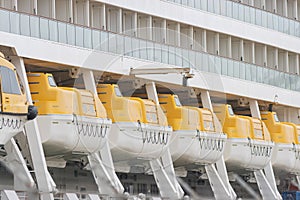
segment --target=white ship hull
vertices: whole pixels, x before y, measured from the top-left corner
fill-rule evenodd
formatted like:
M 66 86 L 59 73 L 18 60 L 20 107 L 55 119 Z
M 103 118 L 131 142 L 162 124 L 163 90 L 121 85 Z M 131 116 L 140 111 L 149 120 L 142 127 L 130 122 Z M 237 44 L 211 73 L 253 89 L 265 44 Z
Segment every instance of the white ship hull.
M 121 122 L 122 123 L 113 123 L 111 131 L 109 135 L 109 140 L 113 158 L 115 162 L 120 162 L 134 160 L 148 160 L 155 159 L 159 158 L 168 146 L 171 138 L 172 132 L 172 128 L 168 127 L 145 124 Z
M 182 166 L 192 164 L 198 164 L 202 165 L 215 163 L 216 161 L 220 159 L 223 154 L 225 147 L 226 139 L 226 135 L 222 133 L 215 133 L 199 132 L 195 131 L 175 131 L 172 136 L 170 145 L 170 149 L 175 166 Z
M 14 136 L 22 131 L 24 127 L 24 123 L 26 122 L 27 118 L 26 114 L 25 114 L 21 116 L 16 115 L 0 114 L 0 145 L 4 145 L 5 144 Z
M 272 154 L 272 163 L 275 173 L 284 174 L 290 173 L 300 175 L 300 145 L 288 144 L 275 144 L 273 156 Z
M 99 118 L 89 117 L 76 116 L 72 115 L 46 115 L 44 116 L 38 116 L 37 120 L 43 146 L 46 156 L 52 156 L 68 154 L 73 153 L 82 153 L 86 154 L 95 152 L 101 148 L 107 140 L 107 136 L 109 133 L 111 126 L 111 120 Z
M 233 171 L 256 170 L 263 169 L 271 160 L 274 149 L 274 143 L 266 141 L 261 141 L 246 139 L 248 138 L 234 139 L 231 138 L 227 140 L 224 154 L 224 158 L 226 162 L 228 170 Z

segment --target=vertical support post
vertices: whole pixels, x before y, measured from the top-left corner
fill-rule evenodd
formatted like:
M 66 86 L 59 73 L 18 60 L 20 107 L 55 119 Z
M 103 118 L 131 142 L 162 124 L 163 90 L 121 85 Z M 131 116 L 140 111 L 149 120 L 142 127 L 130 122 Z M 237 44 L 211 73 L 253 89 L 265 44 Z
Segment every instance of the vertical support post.
M 205 90 L 206 91 L 201 91 L 201 98 L 202 104 L 204 108 L 209 108 L 207 109 L 213 110 L 213 109 L 210 97 L 209 91 Z
M 278 48 L 275 48 L 274 51 L 274 68 L 277 69 L 278 69 L 278 63 L 279 65 L 278 61 L 279 63 L 278 58 Z
M 14 180 L 14 189 L 18 191 L 31 191 L 35 189 L 35 183 L 28 169 L 25 161 L 14 139 L 12 138 L 4 147 L 6 151 L 7 155 L 8 156 L 5 156 L 3 160 L 9 169 L 13 172 Z
M 44 152 L 36 119 L 28 122 L 25 125 L 26 134 L 31 155 L 34 170 L 41 199 L 44 200 L 53 200 L 54 198 L 52 193 L 55 189 L 56 186 L 54 182 L 49 174 L 46 163 Z M 32 105 L 32 100 L 28 82 L 24 63 L 23 58 L 18 57 L 14 56 L 11 60 L 13 64 L 14 64 L 19 75 L 22 83 L 24 87 L 28 102 Z
M 240 46 L 239 44 L 240 52 L 240 60 L 243 61 L 244 61 L 244 40 L 242 39 L 240 39 Z
M 147 30 L 149 28 L 148 34 L 149 32 L 148 36 L 148 39 L 151 40 L 153 40 L 153 26 L 152 28 L 153 24 L 152 20 L 153 22 L 153 20 L 151 15 L 149 16 L 148 17 L 148 21 L 147 19 L 148 24 L 147 25 Z
M 250 100 L 249 101 L 250 105 L 250 109 L 252 117 L 254 117 L 260 119 L 261 119 L 260 111 L 259 110 L 259 106 L 257 100 L 252 99 Z
M 296 176 L 296 178 L 298 185 L 298 190 L 300 190 L 300 176 Z
M 133 34 L 136 38 L 138 35 L 138 16 L 137 12 L 134 12 L 133 15 Z
M 176 34 L 177 32 L 176 36 L 175 41 L 176 39 L 176 45 L 179 46 L 181 45 L 181 29 L 179 21 L 177 24 L 176 22 Z
M 267 52 L 267 45 L 264 45 L 263 48 L 263 60 L 264 66 L 268 66 Z
M 208 31 L 204 30 L 202 32 L 202 48 L 204 52 L 207 52 L 207 32 Z
M 163 43 L 167 43 L 167 23 L 166 19 L 163 19 L 162 22 L 162 30 L 163 36 L 162 41 Z
M 265 10 L 266 10 L 266 0 L 261 0 L 261 8 Z
M 51 0 L 51 12 L 50 16 L 55 19 L 56 19 L 56 3 L 55 5 L 56 1 L 57 0 Z
M 117 19 L 118 27 L 118 32 L 121 33 L 123 32 L 123 23 L 122 25 L 123 19 L 122 21 L 123 17 L 122 15 L 123 11 L 122 13 L 122 8 L 119 8 L 118 11 L 118 21 Z
M 89 0 L 85 0 L 84 5 L 85 12 L 84 13 L 84 22 L 86 26 L 90 26 L 90 2 Z
M 215 52 L 218 56 L 220 53 L 220 40 L 219 33 L 216 33 L 215 36 Z
M 283 0 L 283 15 L 286 17 L 288 17 L 288 2 L 287 1 L 289 0 Z
M 77 17 L 78 13 L 78 8 L 77 10 L 78 6 L 77 4 L 78 4 L 76 0 L 72 0 L 73 7 L 71 8 L 73 11 L 73 15 L 74 13 L 73 17 L 73 21 L 76 25 L 78 22 L 78 15 Z
M 189 44 L 189 48 L 192 49 L 194 48 L 194 31 L 193 26 L 189 26 L 188 35 Z
M 272 0 L 272 9 L 274 13 L 277 13 L 277 1 L 276 0 Z
M 12 6 L 15 11 L 18 11 L 18 2 L 19 1 L 15 0 L 13 1 L 13 5 Z M 2 0 L 1 3 L 1 7 L 4 7 L 3 2 Z
M 38 11 L 37 8 L 38 10 L 37 1 L 38 0 L 33 0 L 33 9 L 32 7 L 33 11 L 32 9 L 34 15 L 37 15 Z
M 157 105 L 159 105 L 159 102 L 157 92 L 156 87 L 154 82 L 149 82 L 151 83 L 147 83 L 146 86 L 147 95 L 149 99 L 153 100 L 156 104 Z
M 229 35 L 227 39 L 227 56 L 230 58 L 232 58 L 232 37 Z
M 109 143 L 110 142 L 106 141 L 103 147 L 100 151 L 89 155 L 88 158 L 95 180 L 98 186 L 98 188 L 101 193 L 110 194 L 118 194 L 123 193 L 124 189 L 122 185 L 115 172 L 115 170 L 110 150 Z M 93 71 L 86 69 L 82 69 L 83 77 L 85 88 L 93 93 L 93 94 L 97 95 L 96 83 L 94 78 Z
M 212 187 L 216 187 L 214 186 L 217 185 L 224 187 L 223 188 L 227 193 L 228 194 L 224 194 L 219 198 L 222 199 L 224 198 L 229 199 L 235 199 L 236 195 L 232 187 L 229 182 L 228 173 L 227 175 L 227 170 L 223 156 L 216 162 L 217 170 L 215 168 L 214 164 L 205 168 L 210 177 L 209 181 Z M 206 91 L 201 91 L 201 98 L 202 104 L 204 108 L 207 108 L 213 111 L 213 109 L 210 96 L 209 91 L 205 90 Z M 215 192 L 221 192 L 215 190 Z M 226 196 L 230 195 L 227 198 Z M 214 194 L 217 195 L 217 194 L 218 193 Z
M 102 4 L 101 9 L 101 17 L 102 21 L 101 22 L 102 28 L 103 30 L 107 30 L 106 21 L 106 4 Z
M 69 22 L 72 23 L 74 22 L 73 9 L 73 0 L 69 0 L 69 9 L 68 7 L 69 11 Z M 75 11 L 75 8 L 74 9 Z
M 251 44 L 251 48 L 252 52 L 251 50 L 252 59 L 251 59 L 253 64 L 255 64 L 256 60 L 255 55 L 255 44 L 253 41 Z
M 297 0 L 294 0 L 293 5 L 293 10 L 294 8 L 293 12 L 294 16 L 293 15 L 294 19 L 298 20 L 298 5 Z
M 285 51 L 284 56 L 284 66 L 285 72 L 289 72 L 289 56 L 288 51 Z

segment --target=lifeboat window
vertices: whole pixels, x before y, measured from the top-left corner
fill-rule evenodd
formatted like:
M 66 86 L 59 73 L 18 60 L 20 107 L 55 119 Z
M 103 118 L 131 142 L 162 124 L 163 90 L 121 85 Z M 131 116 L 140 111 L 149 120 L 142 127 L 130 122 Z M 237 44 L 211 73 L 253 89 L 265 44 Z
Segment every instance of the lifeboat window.
M 54 76 L 48 76 L 48 82 L 51 87 L 56 87 L 57 86 L 53 77 Z
M 20 95 L 21 93 L 18 80 L 17 79 L 15 71 L 6 67 L 1 66 L 0 69 L 1 76 L 2 82 L 1 81 L 2 87 L 2 89 L 4 93 L 15 94 L 16 94 Z
M 234 113 L 231 106 L 228 106 L 228 111 L 230 116 L 234 116 Z
M 114 88 L 115 94 L 116 96 L 121 97 L 122 97 L 122 94 L 120 90 L 116 85 Z
M 174 98 L 176 106 L 181 107 L 182 106 L 180 101 L 178 97 L 176 95 Z
M 273 113 L 275 122 L 280 122 L 277 115 L 278 114 L 274 114 Z

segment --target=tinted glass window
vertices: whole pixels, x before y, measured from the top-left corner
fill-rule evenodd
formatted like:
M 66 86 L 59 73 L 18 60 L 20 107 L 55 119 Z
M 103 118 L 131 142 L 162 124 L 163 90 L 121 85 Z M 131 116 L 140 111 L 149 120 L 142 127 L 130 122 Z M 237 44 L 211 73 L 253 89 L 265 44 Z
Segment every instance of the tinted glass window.
M 278 114 L 274 114 L 274 118 L 275 122 L 280 122 L 277 115 Z
M 56 84 L 54 79 L 53 76 L 48 76 L 48 81 L 50 86 L 52 87 L 56 87 Z
M 122 97 L 122 95 L 120 89 L 118 87 L 114 87 L 115 93 L 116 96 L 121 97 Z
M 176 95 L 174 98 L 176 106 L 181 107 L 182 106 L 178 97 Z
M 234 113 L 231 106 L 228 106 L 228 109 L 229 115 L 234 116 Z
M 20 90 L 19 83 L 16 76 L 15 71 L 12 70 L 6 67 L 0 66 L 1 79 L 2 89 L 4 93 L 15 94 L 21 94 Z

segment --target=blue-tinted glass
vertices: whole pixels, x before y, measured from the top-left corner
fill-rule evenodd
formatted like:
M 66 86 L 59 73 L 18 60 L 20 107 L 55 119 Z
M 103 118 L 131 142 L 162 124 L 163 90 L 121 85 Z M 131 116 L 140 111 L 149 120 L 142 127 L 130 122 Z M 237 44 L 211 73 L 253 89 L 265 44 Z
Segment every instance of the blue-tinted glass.
M 84 47 L 87 48 L 91 49 L 92 47 L 92 34 L 91 29 L 85 28 L 84 29 Z
M 10 15 L 10 31 L 11 33 L 20 34 L 20 29 L 19 14 L 11 12 Z M 6 20 L 4 19 L 2 19 L 1 12 L 0 10 L 0 31 L 1 29 L 2 23 L 4 22 L 1 22 Z M 9 25 L 8 21 L 6 21 L 6 24 Z
M 4 10 L 0 10 L 0 31 L 2 31 L 9 32 L 10 30 L 10 23 L 8 23 L 9 21 L 9 12 Z
M 70 24 L 67 24 L 67 43 L 71 45 L 75 45 L 76 40 L 75 35 L 76 35 L 75 32 L 75 26 Z
M 59 22 L 58 23 L 58 36 L 59 42 L 63 43 L 67 43 L 67 24 Z
M 49 28 L 48 19 L 42 18 L 40 18 L 40 31 L 41 39 L 45 39 L 48 40 L 49 38 Z
M 29 16 L 27 15 L 21 14 L 20 17 L 20 21 L 21 35 L 30 36 L 30 25 Z M 2 19 L 0 20 L 1 22 L 2 20 Z
M 50 35 L 49 39 L 53 41 L 58 41 L 58 28 L 57 21 L 49 20 L 49 37 Z
M 76 29 L 76 46 L 78 46 L 83 47 L 84 43 L 84 35 L 83 33 L 84 31 L 82 27 L 76 26 L 75 31 Z
M 100 50 L 100 44 L 101 38 L 100 31 L 96 30 L 93 30 L 92 33 L 92 41 L 93 49 Z

